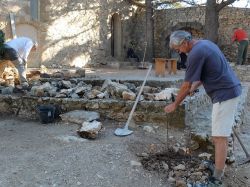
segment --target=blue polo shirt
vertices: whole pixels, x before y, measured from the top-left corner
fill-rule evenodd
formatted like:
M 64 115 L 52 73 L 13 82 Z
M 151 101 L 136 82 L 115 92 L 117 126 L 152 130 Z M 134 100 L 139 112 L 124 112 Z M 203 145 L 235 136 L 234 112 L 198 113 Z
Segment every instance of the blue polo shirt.
M 194 45 L 188 55 L 187 60 L 187 67 L 185 75 L 185 81 L 190 82 L 201 81 L 207 94 L 208 94 L 214 104 L 215 103 L 225 101 L 236 97 L 240 95 L 242 91 L 241 85 L 239 80 L 229 65 L 225 57 L 217 45 L 210 41 L 206 40 L 199 40 Z

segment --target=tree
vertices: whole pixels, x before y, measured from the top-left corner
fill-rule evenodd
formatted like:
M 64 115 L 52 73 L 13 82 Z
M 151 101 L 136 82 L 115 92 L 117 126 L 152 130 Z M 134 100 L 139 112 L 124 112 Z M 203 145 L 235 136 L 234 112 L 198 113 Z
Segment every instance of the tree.
M 153 11 L 152 0 L 145 0 L 146 6 L 146 35 L 146 45 L 147 43 L 146 49 L 146 53 L 145 60 L 151 62 L 153 61 L 154 53 L 154 26 L 153 15 Z
M 226 0 L 228 1 L 223 0 L 219 3 L 218 4 L 218 0 L 207 0 L 206 4 L 205 23 L 205 38 L 214 42 L 217 43 L 218 39 L 219 18 L 219 12 L 226 6 L 231 4 L 237 0 Z
M 151 62 L 153 61 L 154 53 L 154 30 L 153 13 L 153 7 L 152 0 L 144 0 L 144 4 L 142 1 L 138 0 L 127 0 L 131 3 L 142 8 L 145 8 L 145 19 L 146 23 L 145 34 L 145 46 L 146 50 L 145 59 L 143 60 Z
M 166 5 L 165 7 L 172 7 L 179 6 L 179 3 L 185 3 L 192 6 L 197 6 L 197 1 L 193 0 L 145 0 L 145 4 L 143 4 L 143 0 L 126 0 L 133 4 L 141 7 L 146 8 L 146 40 L 148 44 L 148 46 L 152 46 L 153 47 L 153 38 L 154 40 L 153 33 L 154 33 L 153 22 L 152 15 L 153 17 L 153 4 L 154 2 L 154 7 L 164 7 L 164 5 Z M 219 17 L 219 12 L 225 7 L 239 0 L 207 0 L 205 4 L 206 5 L 205 14 L 205 38 L 214 42 L 217 43 L 218 39 Z M 152 59 L 153 55 L 153 49 L 148 47 L 147 50 L 147 56 L 146 60 Z

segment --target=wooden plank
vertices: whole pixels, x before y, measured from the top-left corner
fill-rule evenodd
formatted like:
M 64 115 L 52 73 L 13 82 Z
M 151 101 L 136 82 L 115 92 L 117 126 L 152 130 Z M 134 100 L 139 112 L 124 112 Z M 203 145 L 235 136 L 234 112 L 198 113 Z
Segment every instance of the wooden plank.
M 14 18 L 14 14 L 12 13 L 8 14 L 10 15 L 10 19 L 12 34 L 12 38 L 16 38 L 17 37 L 16 34 L 15 22 Z

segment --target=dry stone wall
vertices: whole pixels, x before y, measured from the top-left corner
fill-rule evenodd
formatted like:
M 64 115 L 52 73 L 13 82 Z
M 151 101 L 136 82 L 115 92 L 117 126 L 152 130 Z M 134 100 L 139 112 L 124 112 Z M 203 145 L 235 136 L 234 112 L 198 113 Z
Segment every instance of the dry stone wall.
M 112 119 L 125 122 L 128 118 L 134 104 L 134 101 L 128 101 L 116 99 L 92 99 L 94 100 L 86 99 L 66 98 L 44 97 L 37 97 L 25 96 L 21 97 L 13 95 L 0 95 L 0 115 L 17 115 L 20 117 L 28 119 L 38 119 L 39 117 L 37 110 L 38 105 L 49 105 L 60 106 L 62 113 L 75 110 L 80 110 L 95 111 L 100 113 L 102 118 L 107 119 Z M 185 127 L 185 106 L 183 105 L 179 107 L 176 111 L 169 116 L 165 114 L 163 109 L 170 101 L 140 101 L 137 106 L 133 116 L 134 121 L 138 123 L 145 122 L 149 122 L 165 126 L 168 121 L 170 126 L 179 127 Z

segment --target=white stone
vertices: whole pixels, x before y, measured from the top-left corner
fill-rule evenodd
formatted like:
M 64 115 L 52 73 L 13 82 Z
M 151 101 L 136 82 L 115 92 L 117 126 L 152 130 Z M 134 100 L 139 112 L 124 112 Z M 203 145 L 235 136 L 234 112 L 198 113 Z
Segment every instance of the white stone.
M 136 161 L 132 161 L 134 160 L 130 161 L 131 166 L 142 166 L 142 164 L 140 162 Z
M 126 100 L 135 100 L 136 96 L 136 94 L 132 92 L 124 91 L 123 90 L 122 95 L 123 99 Z
M 171 98 L 171 94 L 177 95 L 177 94 L 179 90 L 178 88 L 165 88 L 165 90 L 163 90 L 160 92 L 155 94 L 155 98 L 153 99 L 158 100 L 170 100 Z
M 101 130 L 102 126 L 102 123 L 97 121 L 94 121 L 90 122 L 83 122 L 82 126 L 79 131 L 93 132 L 97 132 Z
M 179 165 L 174 167 L 173 169 L 176 170 L 185 170 L 186 169 L 185 166 L 186 165 L 180 164 Z
M 146 131 L 150 133 L 154 133 L 154 131 L 153 127 L 149 126 L 145 126 L 144 125 L 143 130 Z
M 168 182 L 173 183 L 177 180 L 174 179 L 176 178 L 170 177 L 168 178 Z
M 208 159 L 206 160 L 210 160 L 210 159 L 212 155 L 213 154 L 210 154 L 205 152 L 200 154 L 199 153 L 198 157 Z

